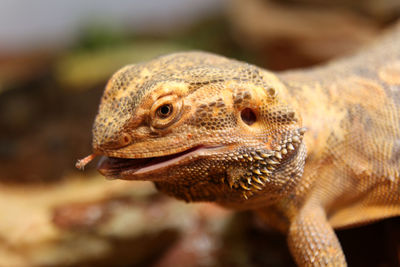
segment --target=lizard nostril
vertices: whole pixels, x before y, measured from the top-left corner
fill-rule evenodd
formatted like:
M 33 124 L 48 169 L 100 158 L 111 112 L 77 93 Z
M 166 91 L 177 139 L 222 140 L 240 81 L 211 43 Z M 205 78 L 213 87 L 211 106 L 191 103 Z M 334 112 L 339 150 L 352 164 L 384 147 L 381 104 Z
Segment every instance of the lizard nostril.
M 123 133 L 120 139 L 121 146 L 122 145 L 124 146 L 130 144 L 132 139 L 131 140 L 131 136 L 125 133 L 124 135 Z
M 241 118 L 247 125 L 251 125 L 256 122 L 256 116 L 255 112 L 251 109 L 250 108 L 246 108 L 242 110 L 240 116 L 241 114 Z

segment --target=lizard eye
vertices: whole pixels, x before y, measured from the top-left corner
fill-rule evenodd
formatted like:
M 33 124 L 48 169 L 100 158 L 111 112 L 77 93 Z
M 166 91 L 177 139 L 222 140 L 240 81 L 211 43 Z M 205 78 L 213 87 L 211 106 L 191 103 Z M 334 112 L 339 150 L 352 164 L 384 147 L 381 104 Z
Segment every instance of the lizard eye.
M 169 126 L 175 122 L 180 118 L 181 113 L 181 109 L 183 100 L 174 95 L 167 95 L 155 101 L 151 108 L 150 112 L 151 124 L 152 128 L 161 129 Z

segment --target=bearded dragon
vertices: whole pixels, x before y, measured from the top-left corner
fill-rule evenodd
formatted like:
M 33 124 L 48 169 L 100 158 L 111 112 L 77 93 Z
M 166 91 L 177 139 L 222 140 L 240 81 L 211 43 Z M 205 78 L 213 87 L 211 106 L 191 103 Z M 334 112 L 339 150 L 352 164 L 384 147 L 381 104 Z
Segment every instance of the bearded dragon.
M 113 75 L 106 87 L 93 128 L 93 153 L 76 164 L 81 168 L 97 156 L 102 156 L 98 168 L 100 173 L 109 178 L 153 181 L 158 189 L 173 197 L 190 202 L 197 201 L 210 201 L 229 208 L 240 210 L 253 210 L 269 225 L 286 234 L 290 250 L 298 266 L 346 266 L 345 256 L 333 229 L 361 225 L 381 219 L 400 215 L 400 23 L 395 28 L 369 47 L 354 55 L 316 68 L 276 73 L 248 64 L 205 52 L 184 52 L 163 56 L 148 62 L 126 66 Z

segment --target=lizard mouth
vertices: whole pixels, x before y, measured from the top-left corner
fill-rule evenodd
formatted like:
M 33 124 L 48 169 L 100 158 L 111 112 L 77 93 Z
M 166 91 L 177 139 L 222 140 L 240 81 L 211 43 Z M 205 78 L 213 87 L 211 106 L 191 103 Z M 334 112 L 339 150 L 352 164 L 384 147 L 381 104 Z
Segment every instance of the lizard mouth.
M 145 177 L 149 178 L 148 175 L 161 172 L 165 169 L 180 164 L 188 162 L 203 155 L 207 155 L 212 151 L 222 147 L 220 146 L 209 146 L 199 145 L 181 152 L 158 157 L 138 158 L 133 159 L 131 158 L 121 158 L 102 156 L 98 164 L 97 169 L 101 174 L 108 178 L 123 179 L 138 179 L 144 176 Z

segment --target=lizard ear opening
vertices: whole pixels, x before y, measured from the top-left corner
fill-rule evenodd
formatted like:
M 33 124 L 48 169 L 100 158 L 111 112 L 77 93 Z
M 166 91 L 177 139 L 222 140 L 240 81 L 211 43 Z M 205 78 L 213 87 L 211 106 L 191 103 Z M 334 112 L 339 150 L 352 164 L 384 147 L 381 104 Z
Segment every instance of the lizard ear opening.
M 240 116 L 241 114 L 241 119 L 249 126 L 255 123 L 257 118 L 255 113 L 252 109 L 248 108 L 246 108 L 242 110 Z

